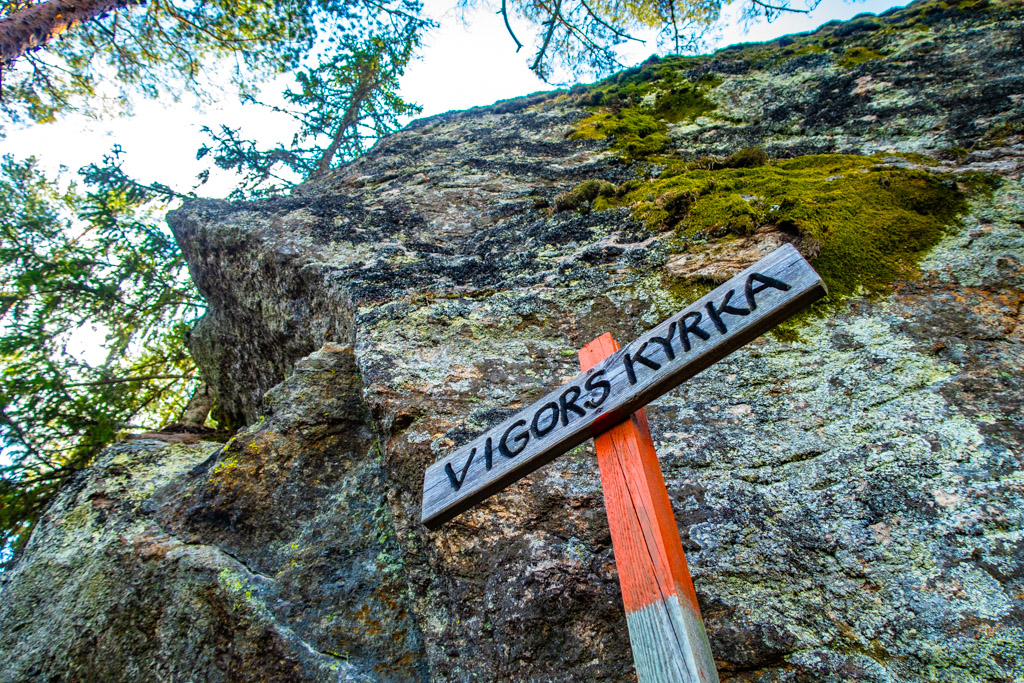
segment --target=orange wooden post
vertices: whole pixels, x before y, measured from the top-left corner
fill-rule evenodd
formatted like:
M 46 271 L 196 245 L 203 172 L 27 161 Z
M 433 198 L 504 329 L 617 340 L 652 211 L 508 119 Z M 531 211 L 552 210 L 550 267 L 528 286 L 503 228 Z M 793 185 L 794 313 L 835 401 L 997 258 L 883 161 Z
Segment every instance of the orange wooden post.
M 645 413 L 641 408 L 629 420 L 595 437 L 594 441 L 636 670 L 642 683 L 667 681 L 693 683 L 715 682 L 719 680 L 661 470 L 653 444 Z M 621 348 L 607 332 L 578 351 L 581 369 L 585 371 Z

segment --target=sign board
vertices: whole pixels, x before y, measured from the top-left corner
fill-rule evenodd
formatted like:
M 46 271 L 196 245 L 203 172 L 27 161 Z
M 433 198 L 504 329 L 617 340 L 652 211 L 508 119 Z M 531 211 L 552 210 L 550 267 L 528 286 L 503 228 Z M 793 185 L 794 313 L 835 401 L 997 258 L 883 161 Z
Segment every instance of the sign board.
M 785 245 L 575 378 L 427 468 L 425 475 L 421 520 L 431 530 L 579 444 L 629 418 L 632 413 L 825 295 L 827 291 L 820 277 L 792 245 Z

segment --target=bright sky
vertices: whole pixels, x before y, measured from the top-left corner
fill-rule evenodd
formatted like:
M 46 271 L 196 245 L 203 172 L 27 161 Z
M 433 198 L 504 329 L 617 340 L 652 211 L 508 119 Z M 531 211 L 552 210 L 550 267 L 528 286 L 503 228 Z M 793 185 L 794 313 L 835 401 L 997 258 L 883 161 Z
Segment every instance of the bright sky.
M 221 123 L 243 128 L 244 134 L 265 144 L 288 141 L 293 133 L 288 119 L 258 107 L 240 105 L 233 96 L 198 110 L 193 98 L 184 98 L 179 103 L 139 99 L 132 116 L 99 121 L 75 116 L 55 124 L 31 126 L 21 130 L 10 130 L 6 139 L 0 142 L 0 151 L 20 158 L 34 154 L 51 174 L 62 166 L 74 171 L 90 162 L 99 162 L 116 142 L 127 152 L 125 170 L 140 181 L 159 181 L 185 192 L 195 184 L 195 175 L 206 166 L 195 160 L 195 151 L 207 140 L 200 130 L 203 124 L 216 129 Z M 442 25 L 428 36 L 421 58 L 411 65 L 401 83 L 404 97 L 423 106 L 423 116 L 488 104 L 496 101 L 554 87 L 540 81 L 528 70 L 529 45 L 516 55 L 514 44 L 505 29 L 500 15 L 482 8 L 466 15 L 466 23 L 459 22 L 460 13 L 452 8 L 453 0 L 426 0 L 426 11 Z M 729 6 L 724 13 L 726 27 L 711 44 L 715 48 L 737 43 L 769 40 L 790 33 L 811 30 L 832 19 L 847 19 L 863 12 L 878 13 L 901 2 L 890 0 L 866 0 L 859 2 L 824 0 L 810 15 L 789 14 L 770 24 L 758 24 L 745 30 L 737 19 L 740 3 Z M 200 193 L 212 197 L 225 196 L 233 187 L 233 175 L 215 171 Z M 631 43 L 621 59 L 626 66 L 636 65 L 656 50 L 653 40 L 644 45 Z M 264 100 L 274 100 L 287 81 L 267 85 Z M 529 28 L 525 23 L 512 23 L 520 39 L 528 42 Z

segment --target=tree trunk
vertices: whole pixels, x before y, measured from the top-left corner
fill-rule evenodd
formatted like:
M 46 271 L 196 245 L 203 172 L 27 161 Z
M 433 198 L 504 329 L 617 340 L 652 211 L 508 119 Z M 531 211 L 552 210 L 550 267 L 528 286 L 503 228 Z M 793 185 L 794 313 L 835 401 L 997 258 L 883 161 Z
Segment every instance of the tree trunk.
M 202 430 L 210 413 L 213 398 L 208 386 L 205 382 L 199 385 L 195 390 L 188 404 L 183 411 L 177 424 L 182 427 L 191 428 Z
M 100 16 L 105 13 L 133 4 L 133 0 L 47 0 L 16 12 L 0 20 L 0 65 L 8 65 L 29 50 L 40 47 L 53 38 L 76 25 Z
M 346 132 L 357 124 L 359 120 L 359 111 L 364 101 L 378 85 L 379 66 L 373 65 L 364 65 L 360 70 L 360 76 L 342 120 L 335 132 L 331 144 L 318 161 L 317 168 L 310 178 L 318 178 L 327 173 L 330 169 L 332 161 L 344 140 Z

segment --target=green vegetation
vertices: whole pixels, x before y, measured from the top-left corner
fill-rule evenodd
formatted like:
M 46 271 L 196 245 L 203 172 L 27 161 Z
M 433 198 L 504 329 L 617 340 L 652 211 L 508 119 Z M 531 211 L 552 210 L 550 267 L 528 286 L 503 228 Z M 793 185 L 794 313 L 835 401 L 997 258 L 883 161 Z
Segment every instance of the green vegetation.
M 162 209 L 176 196 L 165 187 L 137 185 L 122 176 L 115 156 L 104 166 L 84 169 L 85 194 L 74 187 L 62 191 L 37 170 L 32 160 L 19 162 L 5 156 L 0 167 L 0 351 L 3 370 L 0 374 L 0 567 L 27 540 L 32 524 L 68 476 L 85 466 L 118 434 L 133 429 L 157 428 L 179 416 L 197 380 L 194 367 L 184 347 L 184 337 L 203 309 L 178 248 L 162 219 Z M 83 335 L 103 338 L 107 358 L 90 361 L 82 357 Z
M 828 307 L 858 292 L 884 291 L 894 280 L 913 277 L 920 258 L 933 247 L 966 207 L 967 194 L 991 189 L 984 179 L 946 176 L 885 165 L 882 158 L 842 155 L 821 155 L 771 162 L 761 148 L 743 149 L 725 158 L 705 157 L 684 163 L 671 148 L 670 125 L 717 114 L 709 94 L 721 81 L 711 73 L 692 83 L 679 74 L 694 72 L 701 59 L 676 58 L 648 62 L 590 87 L 573 91 L 581 103 L 592 108 L 592 114 L 578 123 L 570 138 L 608 140 L 610 149 L 626 162 L 642 163 L 654 177 L 625 183 L 613 192 L 610 188 L 567 207 L 595 210 L 628 207 L 636 218 L 653 230 L 673 229 L 679 250 L 708 241 L 746 237 L 762 229 L 780 229 L 800 238 L 814 256 L 814 264 L 830 288 Z M 917 18 L 956 7 L 957 3 L 932 2 L 885 19 L 864 15 L 846 23 L 831 22 L 813 33 L 764 44 L 739 45 L 724 49 L 730 59 L 766 69 L 803 55 L 831 55 L 834 65 L 847 70 L 884 57 L 899 32 L 920 29 Z M 928 167 L 935 159 L 920 156 L 909 160 Z M 998 139 L 1008 127 L 994 126 L 990 138 Z M 581 197 L 573 191 L 563 197 Z
M 966 195 L 953 180 L 921 170 L 913 170 L 882 165 L 877 158 L 849 155 L 811 155 L 766 164 L 761 150 L 744 150 L 708 168 L 708 160 L 670 165 L 656 179 L 624 183 L 611 205 L 631 207 L 636 217 L 652 229 L 674 229 L 680 244 L 750 235 L 762 228 L 778 228 L 821 246 L 813 263 L 829 287 L 832 303 L 861 291 L 880 291 L 896 280 L 914 276 L 917 262 L 938 241 L 966 206 Z
M 625 71 L 616 77 L 593 86 L 580 100 L 597 109 L 591 116 L 579 122 L 570 137 L 574 139 L 613 139 L 613 147 L 625 160 L 638 160 L 663 151 L 668 145 L 667 124 L 694 120 L 715 110 L 715 105 L 705 95 L 722 81 L 713 77 L 707 77 L 694 84 L 680 77 L 676 59 L 663 64 L 658 60 L 650 60 L 641 67 Z
M 851 68 L 871 60 L 877 59 L 883 57 L 880 53 L 872 49 L 862 46 L 856 46 L 847 50 L 839 63 L 843 68 Z
M 690 84 L 685 82 L 670 85 L 671 90 L 659 93 L 655 102 L 654 111 L 659 118 L 670 123 L 682 121 L 691 121 L 715 109 L 715 105 L 704 97 L 703 91 L 718 85 L 721 81 L 708 79 L 697 85 Z
M 589 179 L 581 183 L 571 190 L 554 197 L 554 211 L 572 210 L 587 207 L 599 197 L 613 196 L 618 188 L 613 184 L 607 181 L 599 179 Z

